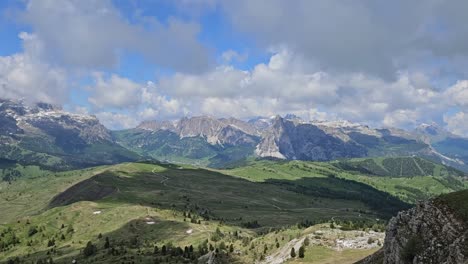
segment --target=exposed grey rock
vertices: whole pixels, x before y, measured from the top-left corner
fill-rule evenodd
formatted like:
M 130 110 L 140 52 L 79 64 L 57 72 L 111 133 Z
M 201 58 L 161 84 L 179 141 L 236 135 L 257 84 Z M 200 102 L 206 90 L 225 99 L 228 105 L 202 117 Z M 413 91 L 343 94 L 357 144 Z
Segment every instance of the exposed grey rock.
M 164 130 L 173 132 L 179 135 L 180 138 L 191 137 L 200 137 L 205 138 L 207 142 L 213 145 L 222 145 L 226 144 L 233 145 L 243 145 L 247 144 L 254 145 L 258 142 L 258 138 L 259 133 L 254 126 L 244 121 L 233 118 L 224 118 L 218 119 L 207 116 L 198 116 L 189 118 L 185 117 L 176 122 L 164 121 L 160 122 L 156 121 L 147 121 L 140 124 L 137 128 L 154 131 Z
M 429 200 L 431 201 L 421 202 L 415 207 L 409 210 L 401 212 L 389 222 L 386 232 L 386 236 L 383 249 L 358 263 L 365 264 L 383 263 L 386 264 L 403 264 L 407 263 L 420 264 L 455 264 L 468 263 L 468 229 L 466 224 L 456 215 L 452 211 L 448 206 L 436 200 Z
M 257 155 L 263 157 L 272 157 L 288 159 L 313 160 L 323 161 L 346 157 L 362 157 L 367 155 L 366 148 L 352 141 L 347 142 L 333 135 L 328 134 L 322 129 L 310 123 L 300 122 L 296 120 L 287 120 L 278 116 L 274 120 L 272 126 L 263 133 L 263 137 L 256 150 Z

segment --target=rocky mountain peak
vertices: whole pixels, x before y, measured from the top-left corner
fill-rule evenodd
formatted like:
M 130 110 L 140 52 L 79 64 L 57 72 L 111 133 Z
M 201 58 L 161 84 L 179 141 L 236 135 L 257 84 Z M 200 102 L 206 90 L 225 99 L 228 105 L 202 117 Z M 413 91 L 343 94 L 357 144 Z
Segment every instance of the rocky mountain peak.
M 423 123 L 418 126 L 417 126 L 415 130 L 420 133 L 426 134 L 432 136 L 436 136 L 442 134 L 449 133 L 435 122 L 433 122 L 429 124 L 425 123 Z
M 458 137 L 454 135 L 446 130 L 435 122 L 431 122 L 433 123 L 427 124 L 425 123 L 421 124 L 415 128 L 414 133 L 420 136 L 421 140 L 428 143 L 434 143 L 445 139 L 449 137 L 457 138 L 455 137 Z

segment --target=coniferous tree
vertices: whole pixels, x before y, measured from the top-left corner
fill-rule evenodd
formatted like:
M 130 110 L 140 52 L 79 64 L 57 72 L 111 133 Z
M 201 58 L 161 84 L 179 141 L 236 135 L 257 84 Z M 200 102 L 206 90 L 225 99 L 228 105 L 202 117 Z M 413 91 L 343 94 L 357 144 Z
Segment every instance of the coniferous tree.
M 291 248 L 290 256 L 293 258 L 297 257 L 296 256 L 295 249 L 293 248 L 295 247 Z
M 104 248 L 107 249 L 110 247 L 110 242 L 108 237 L 106 237 L 105 240 Z
M 233 253 L 234 249 L 233 244 L 230 244 L 229 251 L 231 253 Z
M 96 246 L 93 245 L 91 241 L 89 241 L 83 251 L 84 256 L 87 257 L 91 256 L 95 254 L 97 250 L 96 251 Z
M 301 246 L 299 249 L 299 258 L 304 258 L 305 254 L 305 250 L 304 246 Z
M 51 247 L 55 245 L 55 241 L 56 240 L 52 239 L 48 241 L 47 247 Z

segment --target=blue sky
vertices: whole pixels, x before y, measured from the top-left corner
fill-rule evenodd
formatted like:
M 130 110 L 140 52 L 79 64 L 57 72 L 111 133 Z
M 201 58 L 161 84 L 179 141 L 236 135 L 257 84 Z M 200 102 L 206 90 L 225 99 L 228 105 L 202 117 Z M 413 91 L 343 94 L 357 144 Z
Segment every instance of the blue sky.
M 352 2 L 338 0 L 324 1 L 244 0 L 234 1 L 212 0 L 149 1 L 121 0 L 62 0 L 9 0 L 0 2 L 0 96 L 32 102 L 43 101 L 64 105 L 68 111 L 97 115 L 106 126 L 114 129 L 129 128 L 147 119 L 164 120 L 196 115 L 231 116 L 246 119 L 251 117 L 293 113 L 307 119 L 347 120 L 377 126 L 412 128 L 422 122 L 435 122 L 458 134 L 467 135 L 468 84 L 467 80 L 468 28 L 464 24 L 467 1 L 368 1 Z

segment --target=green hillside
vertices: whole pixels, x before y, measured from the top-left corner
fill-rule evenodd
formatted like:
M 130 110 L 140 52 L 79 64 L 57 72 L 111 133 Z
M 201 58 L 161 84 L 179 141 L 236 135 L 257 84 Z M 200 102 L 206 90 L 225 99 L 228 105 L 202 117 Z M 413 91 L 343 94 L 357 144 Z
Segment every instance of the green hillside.
M 378 176 L 393 177 L 406 177 L 423 176 L 446 177 L 460 177 L 464 176 L 464 173 L 456 169 L 439 164 L 433 162 L 419 157 L 386 157 L 384 158 L 375 158 L 355 159 L 333 162 L 332 164 L 337 167 L 345 170 L 354 171 L 362 174 Z
M 9 213 L 0 215 L 0 222 L 5 224 L 0 229 L 0 260 L 6 260 L 17 256 L 22 259 L 34 259 L 52 257 L 58 263 L 67 262 L 76 257 L 92 263 L 99 263 L 100 256 L 90 259 L 84 258 L 79 250 L 86 246 L 87 241 L 93 241 L 101 250 L 105 238 L 98 238 L 99 234 L 110 239 L 116 246 L 115 250 L 126 250 L 112 257 L 108 257 L 101 263 L 107 263 L 132 256 L 139 256 L 137 249 L 153 250 L 155 245 L 167 245 L 173 249 L 193 245 L 200 256 L 209 245 L 204 242 L 207 238 L 214 247 L 222 248 L 221 241 L 226 245 L 233 244 L 236 248 L 249 249 L 252 240 L 263 239 L 263 234 L 282 227 L 289 230 L 298 223 L 303 229 L 314 223 L 330 221 L 354 221 L 363 227 L 375 225 L 375 218 L 387 218 L 401 209 L 407 208 L 406 204 L 369 186 L 348 180 L 322 176 L 307 182 L 309 191 L 293 186 L 306 186 L 303 182 L 292 179 L 288 181 L 262 183 L 234 177 L 218 172 L 191 167 L 167 164 L 127 163 L 120 165 L 59 173 L 52 173 L 35 178 L 19 179 L 10 183 L 4 182 L 0 184 L 0 211 Z M 371 200 L 357 194 L 362 192 L 375 199 L 381 199 L 382 207 L 376 207 Z M 258 258 L 263 250 L 239 258 Z M 108 255 L 108 251 L 101 251 L 94 256 Z M 344 186 L 349 186 L 348 191 L 344 191 Z M 193 230 L 191 234 L 186 234 L 187 230 Z M 285 246 L 287 240 L 280 243 Z
M 175 163 L 192 164 L 197 166 L 222 167 L 228 164 L 242 160 L 253 155 L 255 147 L 254 145 L 229 146 L 213 145 L 209 143 L 203 137 L 187 137 L 181 138 L 175 133 L 163 130 L 157 131 L 152 131 L 133 129 L 128 130 L 113 131 L 113 135 L 121 145 L 143 156 L 148 156 L 155 159 Z
M 419 200 L 436 196 L 440 194 L 447 193 L 464 189 L 468 186 L 467 182 L 463 179 L 463 173 L 452 168 L 448 167 L 419 158 L 407 157 L 393 158 L 353 159 L 343 161 L 329 162 L 282 161 L 258 160 L 252 160 L 247 162 L 241 166 L 223 171 L 224 173 L 254 181 L 264 182 L 272 179 L 279 180 L 298 180 L 319 177 L 327 177 L 332 176 L 342 179 L 348 179 L 368 185 L 397 197 L 402 200 L 410 203 L 414 203 Z M 382 171 L 386 170 L 383 164 L 398 164 L 397 161 L 401 164 L 413 164 L 413 166 L 405 166 L 404 168 L 413 170 L 412 176 L 401 177 L 401 176 L 384 175 Z M 428 168 L 432 168 L 432 174 L 430 174 Z M 428 173 L 423 175 L 424 168 Z M 419 170 L 420 175 L 416 175 Z M 388 170 L 392 170 L 390 166 Z
M 85 168 L 95 166 L 110 164 L 115 164 L 128 161 L 134 161 L 141 160 L 143 157 L 117 144 L 105 141 L 92 144 L 87 144 L 75 149 L 63 149 L 56 145 L 56 143 L 49 138 L 45 137 L 31 137 L 29 138 L 24 138 L 20 143 L 0 146 L 0 166 L 13 162 L 22 166 L 36 166 L 43 170 L 52 171 L 62 171 Z M 22 175 L 17 173 L 14 177 Z
M 359 173 L 355 170 L 345 170 L 334 163 L 292 161 L 247 160 L 239 167 L 222 170 L 204 169 L 191 166 L 160 163 L 126 163 L 67 172 L 29 171 L 36 176 L 18 178 L 13 181 L 0 183 L 0 229 L 0 262 L 14 259 L 33 261 L 53 259 L 54 263 L 70 263 L 72 259 L 78 259 L 79 263 L 189 263 L 199 258 L 209 258 L 215 249 L 217 263 L 252 263 L 290 249 L 292 243 L 307 236 L 316 242 L 307 247 L 306 262 L 296 261 L 291 263 L 337 262 L 352 263 L 374 252 L 378 246 L 368 250 L 350 249 L 338 252 L 331 246 L 338 237 L 347 237 L 352 240 L 356 237 L 379 235 L 369 230 L 383 231 L 385 219 L 410 206 L 401 200 L 412 202 L 424 196 L 433 196 L 466 187 L 462 178 L 452 174 L 453 182 L 444 182 L 447 177 L 440 173 L 431 176 L 387 177 Z M 10 163 L 4 161 L 4 166 L 14 166 Z M 161 253 L 164 245 L 167 253 Z

